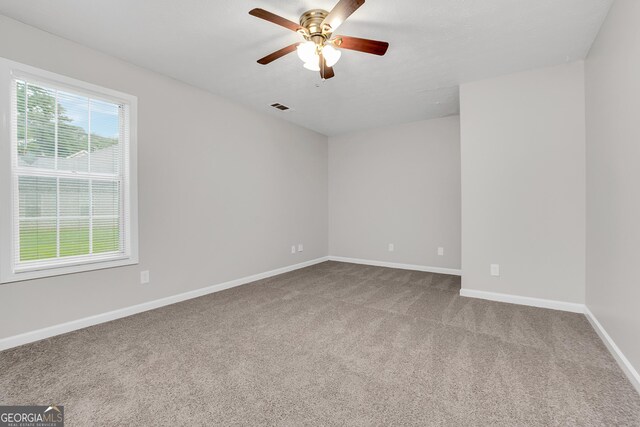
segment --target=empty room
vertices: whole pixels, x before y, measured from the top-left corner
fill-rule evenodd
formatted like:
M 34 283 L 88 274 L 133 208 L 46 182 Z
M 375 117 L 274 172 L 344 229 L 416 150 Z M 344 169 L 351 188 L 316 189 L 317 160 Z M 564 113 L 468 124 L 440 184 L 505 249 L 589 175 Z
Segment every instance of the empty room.
M 0 0 L 0 427 L 233 425 L 301 426 L 640 426 L 640 123 L 640 0 L 180 0 Z

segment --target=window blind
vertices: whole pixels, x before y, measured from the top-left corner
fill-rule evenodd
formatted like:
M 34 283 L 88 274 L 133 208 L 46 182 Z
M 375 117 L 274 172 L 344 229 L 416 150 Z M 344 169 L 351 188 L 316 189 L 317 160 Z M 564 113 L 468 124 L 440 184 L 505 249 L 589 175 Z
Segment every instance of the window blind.
M 90 94 L 24 79 L 14 79 L 13 86 L 12 116 L 14 133 L 13 181 L 14 185 L 14 271 L 42 269 L 119 258 L 127 255 L 127 208 L 125 201 L 127 171 L 128 105 L 100 98 Z

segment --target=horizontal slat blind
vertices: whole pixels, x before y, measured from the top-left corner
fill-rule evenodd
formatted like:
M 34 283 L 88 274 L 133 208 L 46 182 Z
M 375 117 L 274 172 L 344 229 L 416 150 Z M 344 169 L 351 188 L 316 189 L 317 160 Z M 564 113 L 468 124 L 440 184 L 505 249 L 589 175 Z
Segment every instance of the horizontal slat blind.
M 126 255 L 124 188 L 127 180 L 125 142 L 127 127 L 126 105 L 95 99 L 89 95 L 50 87 L 25 80 L 15 80 L 13 114 L 15 150 L 14 173 L 15 190 L 14 209 L 15 250 L 14 269 L 39 269 L 76 262 L 93 262 Z

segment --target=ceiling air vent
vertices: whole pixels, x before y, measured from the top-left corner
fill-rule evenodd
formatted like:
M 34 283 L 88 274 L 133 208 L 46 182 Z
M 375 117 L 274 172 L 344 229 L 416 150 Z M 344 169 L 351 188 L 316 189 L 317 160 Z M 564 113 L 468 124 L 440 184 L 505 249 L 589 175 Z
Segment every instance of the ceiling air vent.
M 285 111 L 290 109 L 290 107 L 283 105 L 279 103 L 273 103 L 275 104 L 271 104 L 271 106 L 282 111 Z

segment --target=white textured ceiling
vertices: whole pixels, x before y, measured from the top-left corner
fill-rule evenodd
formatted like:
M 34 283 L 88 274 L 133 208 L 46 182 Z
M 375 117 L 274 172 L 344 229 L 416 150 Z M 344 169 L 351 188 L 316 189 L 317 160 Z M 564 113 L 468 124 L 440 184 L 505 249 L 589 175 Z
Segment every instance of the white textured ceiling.
M 335 67 L 336 77 L 322 83 L 317 72 L 306 71 L 295 52 L 264 67 L 255 60 L 300 39 L 296 33 L 248 15 L 250 9 L 260 7 L 296 22 L 301 13 L 310 8 L 331 9 L 336 0 L 0 0 L 0 13 L 28 24 L 205 89 L 230 99 L 328 135 L 333 135 L 366 128 L 450 115 L 459 111 L 458 88 L 459 83 L 585 58 L 613 0 L 369 0 L 338 30 L 340 34 L 389 41 L 388 55 L 382 57 L 344 50 L 341 60 Z M 293 111 L 281 112 L 268 106 L 276 101 L 292 107 Z

